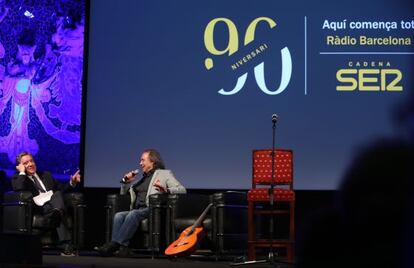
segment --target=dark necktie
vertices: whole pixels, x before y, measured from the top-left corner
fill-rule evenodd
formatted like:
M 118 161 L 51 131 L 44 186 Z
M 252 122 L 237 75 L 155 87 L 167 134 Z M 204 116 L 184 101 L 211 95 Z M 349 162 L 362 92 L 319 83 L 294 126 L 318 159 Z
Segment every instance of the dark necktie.
M 40 192 L 42 193 L 45 192 L 45 191 L 41 185 L 38 179 L 34 174 L 33 176 L 31 176 L 32 179 L 35 185 L 35 186 L 39 191 Z

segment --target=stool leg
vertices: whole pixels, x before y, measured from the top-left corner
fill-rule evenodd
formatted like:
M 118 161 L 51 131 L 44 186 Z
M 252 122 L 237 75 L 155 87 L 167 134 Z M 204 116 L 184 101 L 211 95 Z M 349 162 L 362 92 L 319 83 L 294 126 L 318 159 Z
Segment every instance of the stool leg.
M 255 235 L 256 237 L 255 231 L 254 212 L 254 202 L 250 201 L 248 203 L 248 259 L 251 260 L 255 260 L 256 255 L 255 252 L 255 239 L 256 241 Z
M 293 200 L 291 203 L 290 201 L 290 206 L 289 225 L 289 244 L 288 257 L 288 261 L 292 263 L 294 258 L 294 250 L 295 232 L 295 208 L 295 204 Z

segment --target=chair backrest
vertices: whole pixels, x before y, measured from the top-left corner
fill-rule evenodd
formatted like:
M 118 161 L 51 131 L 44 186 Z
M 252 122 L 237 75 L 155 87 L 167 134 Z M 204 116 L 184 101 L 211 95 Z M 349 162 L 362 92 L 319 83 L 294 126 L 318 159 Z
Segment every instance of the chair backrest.
M 273 179 L 274 186 L 285 186 L 292 191 L 293 187 L 293 154 L 292 150 L 280 149 L 275 149 L 274 166 L 274 178 L 272 178 L 272 149 L 262 149 L 258 150 L 253 150 L 252 159 L 253 159 L 252 178 L 252 189 L 257 188 L 263 185 L 270 185 Z

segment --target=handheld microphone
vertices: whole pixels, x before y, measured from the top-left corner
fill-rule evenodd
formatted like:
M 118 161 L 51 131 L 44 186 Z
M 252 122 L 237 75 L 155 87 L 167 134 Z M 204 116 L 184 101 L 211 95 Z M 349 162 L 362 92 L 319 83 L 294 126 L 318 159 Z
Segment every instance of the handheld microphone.
M 127 183 L 128 179 L 126 174 L 120 181 L 120 183 L 125 183 L 123 184 Z M 138 174 L 139 173 L 139 169 L 134 169 L 136 170 L 130 171 L 133 175 L 134 176 Z
M 272 122 L 275 123 L 276 123 L 278 119 L 278 115 L 276 114 L 272 114 Z

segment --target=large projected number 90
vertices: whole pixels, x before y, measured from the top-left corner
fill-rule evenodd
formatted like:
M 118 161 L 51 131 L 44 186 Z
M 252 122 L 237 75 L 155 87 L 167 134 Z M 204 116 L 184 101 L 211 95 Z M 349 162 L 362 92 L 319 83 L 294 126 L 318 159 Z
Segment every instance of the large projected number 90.
M 204 43 L 207 51 L 213 55 L 218 56 L 226 54 L 229 56 L 237 52 L 239 47 L 239 41 L 237 27 L 229 18 L 215 18 L 208 23 L 205 29 L 204 36 Z M 289 84 L 292 72 L 292 62 L 290 53 L 288 48 L 284 47 L 281 51 L 282 67 L 281 79 L 279 86 L 276 90 L 269 90 L 265 82 L 264 69 L 264 61 L 254 67 L 254 71 L 256 82 L 260 89 L 265 93 L 269 95 L 275 95 L 279 94 L 285 90 Z M 223 22 L 227 27 L 229 37 L 227 47 L 222 50 L 216 49 L 214 42 L 214 31 L 215 27 L 218 22 Z M 246 30 L 244 41 L 244 47 L 254 40 L 256 27 L 259 22 L 264 21 L 268 23 L 271 29 L 276 26 L 276 22 L 267 17 L 260 17 L 253 20 L 249 25 Z M 248 72 L 246 72 L 238 78 L 236 85 L 232 90 L 227 91 L 222 88 L 217 92 L 222 95 L 233 95 L 239 92 L 243 87 L 247 79 Z M 206 58 L 204 63 L 207 70 L 213 69 L 214 65 L 212 58 Z

